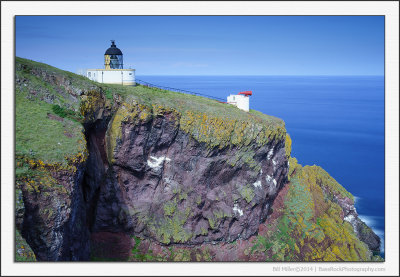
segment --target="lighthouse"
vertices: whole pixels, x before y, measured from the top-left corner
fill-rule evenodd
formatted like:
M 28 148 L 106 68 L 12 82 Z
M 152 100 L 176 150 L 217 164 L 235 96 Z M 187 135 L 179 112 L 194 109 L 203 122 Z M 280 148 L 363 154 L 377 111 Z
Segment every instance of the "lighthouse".
M 114 40 L 111 40 L 111 46 L 107 49 L 105 53 L 104 58 L 105 69 L 123 69 L 123 56 L 122 51 L 118 48 L 116 47 L 115 42 Z
M 90 69 L 86 70 L 86 77 L 93 81 L 101 83 L 113 84 L 130 85 L 135 85 L 135 69 L 123 69 L 123 54 L 121 50 L 115 45 L 115 40 L 111 40 L 111 46 L 105 51 L 104 58 L 104 69 Z
M 227 97 L 227 103 L 230 104 L 237 106 L 238 108 L 243 110 L 247 112 L 249 111 L 249 98 L 252 94 L 252 91 L 245 91 L 241 92 L 237 93 L 239 94 L 233 95 L 232 94 Z

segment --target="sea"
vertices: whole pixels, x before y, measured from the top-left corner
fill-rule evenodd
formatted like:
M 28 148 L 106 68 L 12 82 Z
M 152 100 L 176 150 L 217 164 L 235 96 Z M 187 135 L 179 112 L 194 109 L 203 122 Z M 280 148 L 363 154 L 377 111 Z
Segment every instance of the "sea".
M 385 144 L 384 137 L 385 133 L 384 76 L 136 76 L 141 80 L 158 85 L 186 90 L 226 99 L 228 95 L 250 90 L 254 93 L 250 98 L 250 108 L 283 119 L 287 130 L 292 139 L 292 156 L 297 158 L 298 162 L 303 165 L 318 165 L 323 168 L 344 187 L 356 197 L 355 205 L 361 219 L 371 227 L 382 240 L 381 254 L 384 258 L 385 216 L 385 162 L 384 158 Z

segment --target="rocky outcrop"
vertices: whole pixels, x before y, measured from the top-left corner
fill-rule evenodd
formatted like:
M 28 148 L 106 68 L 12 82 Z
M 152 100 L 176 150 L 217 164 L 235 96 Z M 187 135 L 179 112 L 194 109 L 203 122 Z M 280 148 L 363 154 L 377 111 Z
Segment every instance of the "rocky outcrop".
M 376 235 L 371 228 L 364 223 L 359 217 L 357 211 L 355 207 L 354 197 L 349 193 L 344 193 L 343 187 L 329 185 L 335 181 L 329 176 L 323 183 L 321 180 L 320 184 L 323 188 L 325 195 L 328 195 L 331 200 L 336 203 L 342 208 L 343 212 L 343 219 L 348 222 L 353 226 L 354 231 L 359 239 L 363 242 L 367 244 L 369 249 L 375 253 L 379 254 L 380 250 L 380 244 L 381 244 L 379 236 Z M 322 179 L 329 174 L 325 173 L 325 176 L 320 179 Z M 318 171 L 323 172 L 323 169 Z
M 353 228 L 354 232 L 360 241 L 364 242 L 372 252 L 374 254 L 379 255 L 381 242 L 379 236 L 376 235 L 371 228 L 364 223 L 359 217 L 355 207 L 354 196 L 352 195 L 341 186 L 324 170 L 318 166 L 306 166 L 305 169 L 308 180 L 312 179 L 317 184 L 321 187 L 325 198 L 330 201 L 338 205 L 341 209 L 340 218 L 344 221 L 350 223 Z
M 46 177 L 43 176 L 40 182 L 44 183 L 45 177 L 47 182 L 45 186 L 37 183 L 31 179 L 28 184 L 20 186 L 23 192 L 24 210 L 23 218 L 18 219 L 22 222 L 20 229 L 22 235 L 33 249 L 38 260 L 87 260 L 89 257 L 89 232 L 86 226 L 86 216 L 81 186 L 84 172 L 84 168 L 81 164 L 74 173 L 67 170 L 61 170 L 46 172 L 43 169 L 43 174 L 50 174 Z
M 349 212 L 348 213 L 346 209 L 343 209 L 345 213 L 347 212 L 346 216 L 344 218 L 345 221 L 349 222 L 352 226 L 354 231 L 359 239 L 363 242 L 367 244 L 368 248 L 376 254 L 379 254 L 380 250 L 381 242 L 379 236 L 374 233 L 372 229 L 363 222 L 359 217 L 354 205 L 351 205 L 351 211 Z
M 378 235 L 376 235 L 370 227 L 358 217 L 356 218 L 358 219 L 356 224 L 355 231 L 356 232 L 359 239 L 368 245 L 369 249 L 376 255 L 379 255 L 381 246 L 381 241 Z
M 109 124 L 106 136 L 107 155 L 109 163 L 105 171 L 105 180 L 101 184 L 95 219 L 94 231 L 124 232 L 143 237 L 150 238 L 164 244 L 176 243 L 195 244 L 216 241 L 231 241 L 241 238 L 245 239 L 257 232 L 259 223 L 265 220 L 270 205 L 279 189 L 287 180 L 287 157 L 285 153 L 285 140 L 281 136 L 271 137 L 263 146 L 256 143 L 257 134 L 254 141 L 249 141 L 247 147 L 241 145 L 211 146 L 205 142 L 200 142 L 181 127 L 186 117 L 173 110 L 164 110 L 156 112 L 134 102 L 120 107 Z M 260 124 L 260 134 L 263 129 Z

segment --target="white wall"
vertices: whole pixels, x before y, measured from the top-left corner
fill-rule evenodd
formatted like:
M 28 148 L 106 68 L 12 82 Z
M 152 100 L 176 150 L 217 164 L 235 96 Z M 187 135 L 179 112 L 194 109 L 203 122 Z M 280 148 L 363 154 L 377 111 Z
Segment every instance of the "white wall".
M 249 110 L 249 96 L 239 95 L 229 95 L 227 98 L 227 102 L 230 104 L 232 104 L 238 107 L 238 108 L 248 112 Z
M 96 69 L 94 70 L 88 69 L 85 76 L 92 80 L 101 83 L 117 84 L 130 85 L 134 85 L 135 83 L 135 70 L 133 69 L 115 70 L 98 70 Z

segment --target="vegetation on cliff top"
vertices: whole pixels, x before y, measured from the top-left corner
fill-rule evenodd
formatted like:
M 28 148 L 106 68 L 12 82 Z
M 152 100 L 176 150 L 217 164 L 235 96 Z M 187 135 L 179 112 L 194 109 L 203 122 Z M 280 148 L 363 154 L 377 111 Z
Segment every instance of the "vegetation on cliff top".
M 278 141 L 284 139 L 286 132 L 283 121 L 254 111 L 248 113 L 244 112 L 233 106 L 219 103 L 213 100 L 203 98 L 197 105 L 193 98 L 198 98 L 200 97 L 169 92 L 150 92 L 148 93 L 154 97 L 154 104 L 149 104 L 137 98 L 137 95 L 131 95 L 127 96 L 114 115 L 107 133 L 107 141 L 109 160 L 113 162 L 113 153 L 121 138 L 123 124 L 146 124 L 150 120 L 160 115 L 164 116 L 167 114 L 175 120 L 175 123 L 179 125 L 180 130 L 188 134 L 197 141 L 205 144 L 211 148 L 217 147 L 220 149 L 227 147 L 243 148 L 239 156 L 239 159 L 245 156 L 245 152 L 249 154 L 254 146 L 260 146 L 274 140 Z M 165 96 L 173 94 L 176 99 L 172 99 L 162 104 L 157 103 Z M 248 155 L 247 164 L 255 166 L 252 162 L 254 156 Z M 201 108 L 203 102 L 211 102 L 203 108 Z M 182 104 L 174 107 L 173 103 L 179 102 Z M 141 89 L 137 87 L 131 87 L 132 90 Z M 179 100 L 181 98 L 185 99 L 188 101 Z M 209 107 L 206 112 L 205 107 Z
M 41 160 L 48 163 L 57 162 L 65 162 L 65 155 L 71 155 L 78 154 L 85 146 L 85 139 L 83 135 L 83 128 L 81 124 L 67 118 L 62 118 L 54 114 L 51 104 L 41 102 L 36 99 L 29 100 L 27 97 L 28 93 L 17 89 L 16 94 L 16 155 L 28 156 L 36 160 Z
M 48 65 L 21 58 L 16 58 L 16 79 L 20 81 L 17 85 L 17 94 L 22 95 L 17 100 L 17 106 L 25 110 L 27 103 L 24 99 L 42 104 L 47 103 L 52 104 L 52 110 L 49 105 L 46 111 L 35 110 L 35 114 L 52 113 L 61 117 L 66 116 L 69 125 L 68 119 L 87 121 L 90 114 L 94 119 L 94 113 L 100 109 L 109 108 L 116 96 L 126 106 L 133 111 L 132 105 L 138 105 L 139 111 L 134 111 L 141 114 L 141 119 L 151 116 L 157 116 L 160 111 L 170 111 L 176 114 L 179 119 L 180 128 L 200 142 L 205 142 L 211 147 L 217 146 L 221 148 L 229 145 L 242 147 L 254 142 L 261 145 L 271 140 L 284 138 L 286 132 L 283 120 L 252 110 L 248 113 L 241 110 L 231 105 L 224 104 L 214 100 L 198 96 L 180 93 L 141 86 L 127 86 L 96 83 L 82 76 L 58 69 Z M 42 158 L 52 160 L 62 161 L 62 154 L 75 152 L 65 147 L 58 147 L 55 152 L 51 147 L 47 153 L 43 153 Z M 110 135 L 117 139 L 121 123 L 126 120 L 127 113 L 122 109 L 122 115 L 116 115 Z M 31 130 L 22 125 L 25 135 L 36 135 L 38 130 Z M 37 141 L 39 145 L 53 145 L 55 139 L 50 137 L 44 143 Z M 46 128 L 52 129 L 54 134 L 61 134 L 61 130 L 54 128 Z M 68 90 L 63 86 L 60 82 L 68 84 Z M 17 118 L 18 125 L 25 120 Z M 62 146 L 66 146 L 66 142 L 56 141 L 60 142 Z M 48 121 L 56 126 L 56 122 Z M 79 123 L 72 126 L 78 128 Z M 48 123 L 45 119 L 41 121 Z M 39 122 L 36 118 L 34 122 Z
M 106 91 L 112 91 L 123 97 L 123 104 L 116 113 L 113 119 L 111 128 L 108 133 L 111 137 L 110 144 L 113 146 L 108 150 L 112 151 L 116 144 L 116 140 L 120 138 L 122 124 L 132 120 L 137 115 L 141 114 L 137 119 L 143 123 L 147 122 L 150 118 L 167 113 L 173 114 L 178 121 L 180 129 L 192 136 L 197 141 L 206 143 L 210 147 L 216 147 L 223 148 L 227 146 L 243 147 L 255 142 L 258 145 L 262 145 L 274 139 L 282 140 L 286 133 L 284 122 L 280 119 L 252 110 L 248 113 L 241 110 L 231 105 L 224 104 L 214 100 L 192 95 L 144 87 L 139 85 L 134 87 L 126 87 L 115 85 L 102 84 L 102 88 Z
M 359 240 L 350 223 L 343 219 L 343 209 L 333 201 L 333 196 L 338 194 L 342 197 L 352 198 L 351 194 L 342 187 L 320 167 L 312 166 L 301 167 L 295 158 L 290 158 L 290 184 L 287 193 L 284 198 L 284 205 L 273 212 L 283 214 L 275 220 L 267 224 L 268 233 L 262 235 L 258 235 L 257 239 L 251 250 L 253 252 L 264 252 L 268 260 L 275 261 L 355 261 L 377 259 L 372 254 L 367 245 Z M 327 187 L 330 191 L 323 191 Z
M 63 170 L 67 170 L 72 171 L 76 170 L 74 165 L 85 159 L 87 155 L 86 142 L 83 132 L 83 126 L 75 120 L 67 117 L 61 117 L 55 114 L 54 109 L 55 105 L 41 100 L 39 95 L 34 87 L 39 86 L 42 88 L 42 96 L 49 92 L 43 81 L 36 80 L 34 84 L 27 78 L 23 83 L 16 87 L 15 97 L 16 103 L 15 133 L 16 139 L 15 149 L 16 165 L 15 163 L 16 183 L 17 187 L 31 193 L 46 192 L 67 193 L 66 189 L 58 183 L 52 176 L 52 171 Z
M 29 157 L 33 159 L 51 163 L 57 162 L 66 163 L 65 155 L 73 156 L 83 151 L 81 150 L 86 147 L 86 143 L 83 133 L 83 126 L 76 120 L 80 118 L 78 113 L 79 102 L 77 98 L 71 99 L 71 96 L 65 92 L 65 88 L 56 83 L 49 82 L 42 76 L 45 71 L 51 74 L 57 74 L 49 78 L 57 79 L 58 76 L 68 79 L 70 83 L 80 87 L 83 83 L 83 77 L 43 64 L 20 58 L 16 58 L 16 87 L 15 91 L 16 109 L 16 155 Z
M 62 87 L 56 88 L 54 83 L 44 82 L 37 74 L 45 71 L 59 79 L 66 79 L 74 87 L 79 88 L 83 91 L 87 91 L 95 89 L 100 91 L 105 95 L 107 99 L 111 99 L 113 95 L 121 95 L 124 101 L 131 97 L 139 103 L 150 107 L 156 105 L 174 109 L 182 113 L 188 111 L 205 113 L 214 116 L 231 119 L 239 119 L 243 121 L 260 122 L 278 126 L 282 125 L 284 128 L 284 123 L 281 119 L 252 110 L 247 113 L 231 105 L 227 105 L 214 100 L 198 96 L 153 88 L 147 87 L 141 85 L 133 86 L 126 86 L 109 84 L 105 84 L 94 82 L 85 77 L 41 63 L 17 57 L 16 60 L 16 71 L 17 77 L 23 77 L 31 80 L 35 79 L 41 82 L 40 87 L 49 87 L 49 92 L 59 92 L 54 94 L 56 99 L 55 102 L 61 102 L 56 104 L 62 106 L 63 102 L 67 102 L 65 98 L 66 94 L 59 91 Z M 79 103 L 75 102 L 74 109 L 78 112 Z

